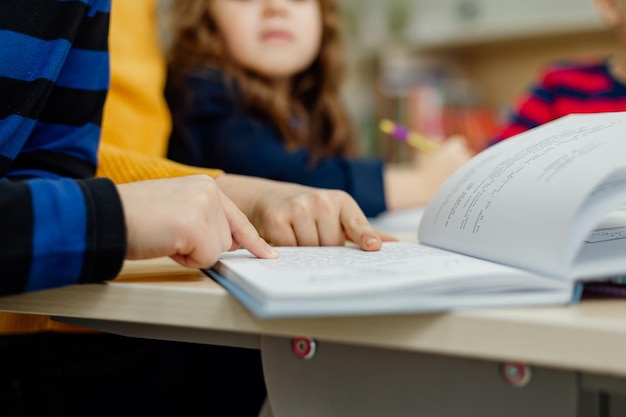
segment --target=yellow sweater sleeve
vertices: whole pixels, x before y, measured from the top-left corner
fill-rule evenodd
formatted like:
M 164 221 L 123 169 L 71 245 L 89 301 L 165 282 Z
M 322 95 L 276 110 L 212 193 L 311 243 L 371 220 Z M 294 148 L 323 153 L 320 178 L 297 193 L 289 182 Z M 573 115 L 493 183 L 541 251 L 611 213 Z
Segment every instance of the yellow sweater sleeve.
M 110 87 L 105 103 L 102 126 L 102 142 L 154 156 L 165 156 L 171 127 L 171 118 L 163 93 L 166 77 L 166 65 L 164 55 L 160 45 L 157 18 L 158 9 L 157 0 L 127 0 L 112 2 L 109 41 L 111 73 Z
M 51 320 L 48 316 L 6 312 L 0 312 L 0 334 L 5 335 L 32 334 L 49 331 L 71 333 L 98 333 L 98 331 Z
M 221 170 L 195 167 L 181 164 L 162 157 L 150 156 L 134 151 L 119 148 L 115 146 L 102 143 L 99 149 L 99 162 L 96 176 L 108 177 L 118 184 L 142 180 L 177 177 L 190 175 L 203 174 L 215 177 L 223 173 Z

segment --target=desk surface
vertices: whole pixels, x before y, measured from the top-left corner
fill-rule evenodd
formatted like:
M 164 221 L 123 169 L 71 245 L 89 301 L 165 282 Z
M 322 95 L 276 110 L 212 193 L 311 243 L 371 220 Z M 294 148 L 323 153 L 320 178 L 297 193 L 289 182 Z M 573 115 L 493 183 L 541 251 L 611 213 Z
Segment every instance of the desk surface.
M 63 318 L 80 319 L 91 327 L 100 328 L 97 323 L 108 322 L 149 326 L 161 326 L 253 336 L 310 336 L 320 341 L 485 359 L 524 361 L 531 364 L 563 369 L 573 369 L 611 375 L 626 376 L 626 363 L 623 359 L 626 348 L 626 301 L 616 300 L 586 301 L 574 306 L 556 307 L 469 310 L 437 314 L 412 314 L 383 316 L 261 320 L 254 317 L 222 288 L 198 271 L 181 268 L 168 259 L 133 261 L 126 264 L 122 275 L 114 283 L 79 285 L 0 298 L 0 310 L 49 315 Z

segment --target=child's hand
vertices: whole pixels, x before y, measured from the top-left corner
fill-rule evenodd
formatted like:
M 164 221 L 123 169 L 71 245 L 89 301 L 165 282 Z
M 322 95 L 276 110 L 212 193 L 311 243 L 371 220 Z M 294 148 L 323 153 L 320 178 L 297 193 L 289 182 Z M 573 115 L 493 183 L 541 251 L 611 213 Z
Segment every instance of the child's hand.
M 442 183 L 455 171 L 472 157 L 472 152 L 468 146 L 465 138 L 458 136 L 453 136 L 442 142 L 437 151 L 431 153 L 419 152 L 416 159 L 418 175 L 423 178 L 422 184 L 428 194 L 432 196 Z
M 356 243 L 364 250 L 379 250 L 383 241 L 396 240 L 374 230 L 354 199 L 343 191 L 313 188 L 301 185 L 233 175 L 224 175 L 217 178 L 218 185 L 243 209 L 262 236 L 271 243 L 280 246 L 296 246 L 343 245 L 347 239 Z
M 447 138 L 436 151 L 431 153 L 421 152 L 416 153 L 414 164 L 409 166 L 401 165 L 387 165 L 384 172 L 385 190 L 385 196 L 388 209 L 392 211 L 409 207 L 422 206 L 426 205 L 443 182 L 458 168 L 471 158 L 472 154 L 465 141 L 461 136 Z
M 242 246 L 258 257 L 265 258 L 275 258 L 279 254 L 265 242 L 245 216 L 220 190 L 213 179 L 204 175 L 145 181 L 123 184 L 118 187 L 124 210 L 127 228 L 127 259 L 144 259 L 165 256 L 169 256 L 182 265 L 194 268 L 211 266 L 215 263 L 222 252 Z

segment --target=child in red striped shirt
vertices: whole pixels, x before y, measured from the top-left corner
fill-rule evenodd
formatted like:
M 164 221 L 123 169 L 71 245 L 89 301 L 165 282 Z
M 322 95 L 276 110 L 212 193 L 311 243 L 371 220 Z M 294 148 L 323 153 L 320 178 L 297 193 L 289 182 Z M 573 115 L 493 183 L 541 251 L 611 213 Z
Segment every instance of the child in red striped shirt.
M 595 5 L 608 26 L 615 29 L 618 39 L 619 49 L 610 56 L 593 60 L 561 62 L 548 65 L 541 75 L 538 82 L 522 97 L 517 106 L 511 114 L 505 127 L 493 142 L 498 142 L 504 139 L 571 113 L 592 113 L 618 111 L 626 111 L 626 0 L 594 0 Z

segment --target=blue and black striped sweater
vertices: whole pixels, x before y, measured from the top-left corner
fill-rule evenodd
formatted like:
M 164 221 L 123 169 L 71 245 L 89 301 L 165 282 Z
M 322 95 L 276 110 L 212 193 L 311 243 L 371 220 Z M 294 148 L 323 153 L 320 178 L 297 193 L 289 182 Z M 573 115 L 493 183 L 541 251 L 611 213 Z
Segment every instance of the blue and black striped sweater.
M 0 178 L 0 294 L 15 293 L 70 284 L 111 279 L 119 271 L 125 252 L 126 239 L 123 212 L 115 187 L 109 179 L 94 179 L 103 106 L 109 83 L 109 59 L 107 46 L 110 0 L 0 0 Z

